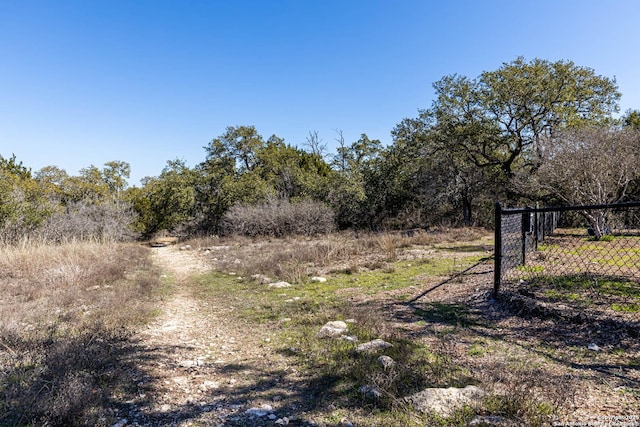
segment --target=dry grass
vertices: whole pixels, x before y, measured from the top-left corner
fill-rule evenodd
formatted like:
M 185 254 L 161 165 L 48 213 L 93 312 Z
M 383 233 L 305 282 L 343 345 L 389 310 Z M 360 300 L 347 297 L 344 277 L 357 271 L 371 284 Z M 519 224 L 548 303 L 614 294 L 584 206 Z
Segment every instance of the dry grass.
M 158 284 L 159 273 L 152 266 L 147 249 L 134 245 L 79 243 L 56 246 L 45 246 L 26 242 L 18 247 L 0 246 L 0 378 L 0 425 L 71 425 L 96 423 L 97 409 L 104 404 L 125 375 L 118 363 L 124 340 L 133 327 L 148 320 L 152 309 L 152 295 Z
M 184 243 L 195 249 L 208 251 L 215 267 L 222 271 L 233 272 L 246 276 L 257 274 L 292 282 L 303 282 L 313 275 L 341 272 L 354 273 L 374 269 L 391 268 L 389 264 L 405 257 L 411 257 L 405 253 L 407 248 L 431 248 L 435 245 L 460 244 L 477 241 L 488 235 L 486 230 L 477 228 L 451 229 L 405 233 L 396 232 L 376 233 L 364 233 L 344 232 L 325 235 L 320 238 L 303 236 L 290 237 L 279 239 L 254 239 L 238 236 L 222 238 L 208 238 L 190 240 Z

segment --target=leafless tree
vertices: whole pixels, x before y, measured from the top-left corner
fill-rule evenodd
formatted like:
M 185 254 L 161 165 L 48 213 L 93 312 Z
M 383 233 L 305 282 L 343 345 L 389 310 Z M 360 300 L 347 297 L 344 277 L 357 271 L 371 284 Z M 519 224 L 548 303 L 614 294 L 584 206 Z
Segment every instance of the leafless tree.
M 306 145 L 309 149 L 309 151 L 313 154 L 323 157 L 326 151 L 327 145 L 319 136 L 318 131 L 314 130 L 315 131 L 309 131 L 309 135 L 306 139 Z
M 640 175 L 640 132 L 632 129 L 602 128 L 586 128 L 565 133 L 551 140 L 545 141 L 545 160 L 535 177 L 539 188 L 549 195 L 565 202 L 570 205 L 592 205 L 616 203 L 627 199 L 630 186 Z M 593 210 L 581 212 L 589 221 L 596 238 L 600 238 L 606 229 L 605 219 L 602 211 Z

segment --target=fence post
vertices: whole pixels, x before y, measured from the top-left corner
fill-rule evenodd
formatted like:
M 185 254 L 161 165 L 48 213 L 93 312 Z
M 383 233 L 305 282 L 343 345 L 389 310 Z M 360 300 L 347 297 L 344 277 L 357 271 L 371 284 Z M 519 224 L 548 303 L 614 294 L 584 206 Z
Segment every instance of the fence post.
M 527 241 L 527 233 L 529 232 L 531 224 L 531 214 L 528 210 L 521 214 L 521 246 L 522 256 L 521 261 L 523 266 L 526 265 Z
M 537 202 L 536 201 L 535 213 L 534 222 L 535 220 L 534 231 L 534 250 L 537 251 L 540 237 L 540 212 L 538 211 L 539 207 L 539 203 Z
M 502 252 L 502 233 L 501 216 L 502 210 L 500 202 L 496 202 L 494 206 L 494 227 L 495 225 L 494 234 L 494 283 L 493 298 L 497 299 L 500 286 L 501 278 Z

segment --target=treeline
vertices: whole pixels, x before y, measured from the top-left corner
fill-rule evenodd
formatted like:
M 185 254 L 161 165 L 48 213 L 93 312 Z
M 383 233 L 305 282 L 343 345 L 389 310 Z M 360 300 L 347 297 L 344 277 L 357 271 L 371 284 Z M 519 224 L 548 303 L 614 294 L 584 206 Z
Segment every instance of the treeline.
M 275 135 L 265 139 L 254 126 L 232 126 L 206 146 L 203 161 L 192 168 L 180 160 L 170 160 L 158 176 L 145 178 L 140 187 L 127 187 L 130 166 L 124 162 L 109 162 L 101 169 L 94 166 L 81 170 L 79 176 L 70 176 L 53 165 L 33 173 L 14 157 L 0 159 L 0 228 L 6 241 L 29 235 L 56 240 L 75 238 L 125 239 L 133 234 L 146 236 L 164 230 L 186 234 L 313 234 L 338 228 L 381 229 L 426 227 L 434 225 L 491 225 L 493 202 L 499 200 L 508 204 L 570 204 L 607 203 L 640 198 L 640 111 L 629 111 L 617 120 L 620 96 L 615 80 L 568 61 L 526 60 L 519 58 L 474 78 L 456 75 L 446 76 L 434 84 L 436 96 L 431 107 L 420 111 L 417 117 L 403 119 L 391 132 L 393 139 L 388 147 L 364 134 L 355 142 L 347 142 L 338 131 L 336 152 L 330 154 L 316 132 L 310 132 L 303 149 L 292 145 Z

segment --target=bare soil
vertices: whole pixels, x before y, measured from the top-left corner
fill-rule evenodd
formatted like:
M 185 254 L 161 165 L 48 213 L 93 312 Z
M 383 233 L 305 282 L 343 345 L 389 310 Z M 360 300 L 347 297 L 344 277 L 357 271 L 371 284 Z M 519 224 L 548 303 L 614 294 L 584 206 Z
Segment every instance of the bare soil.
M 140 399 L 126 413 L 127 425 L 208 425 L 261 425 L 262 420 L 269 426 L 282 417 L 287 417 L 288 425 L 298 425 L 296 415 L 298 407 L 294 404 L 288 406 L 289 398 L 298 392 L 293 385 L 300 382 L 296 371 L 287 367 L 282 357 L 270 348 L 270 331 L 257 329 L 243 322 L 233 315 L 233 296 L 212 305 L 194 297 L 190 285 L 192 278 L 209 270 L 208 264 L 196 251 L 180 250 L 174 246 L 153 248 L 154 258 L 168 276 L 174 278 L 174 292 L 161 306 L 161 314 L 150 324 L 135 336 L 134 341 L 151 357 L 143 357 L 138 363 L 140 379 Z M 250 412 L 251 408 L 260 408 L 267 403 L 271 405 L 273 414 L 281 414 L 277 418 L 257 417 Z
M 447 281 L 431 278 L 413 287 L 409 303 L 399 301 L 397 291 L 384 292 L 373 296 L 354 296 L 352 303 L 377 312 L 389 326 L 450 356 L 497 395 L 539 395 L 560 406 L 562 419 L 568 422 L 602 421 L 605 416 L 640 415 L 640 346 L 636 338 L 601 328 L 597 325 L 571 323 L 547 313 L 543 317 L 533 304 L 491 299 L 492 280 L 491 264 L 479 265 L 462 277 Z M 318 408 L 313 407 L 314 397 L 322 390 L 315 390 L 307 381 L 303 373 L 288 365 L 285 357 L 270 345 L 273 331 L 261 329 L 240 320 L 234 313 L 233 296 L 207 303 L 193 295 L 191 285 L 194 275 L 208 272 L 210 264 L 202 251 L 166 247 L 153 249 L 155 259 L 167 275 L 174 277 L 174 291 L 161 307 L 162 313 L 134 338 L 148 356 L 139 360 L 139 396 L 120 417 L 129 425 L 307 425 L 347 425 L 348 420 L 335 424 L 317 423 Z M 451 319 L 440 319 L 443 307 L 452 309 L 460 319 L 452 331 Z M 270 405 L 269 417 L 252 414 L 251 409 Z M 599 346 L 598 352 L 587 349 L 593 342 Z

